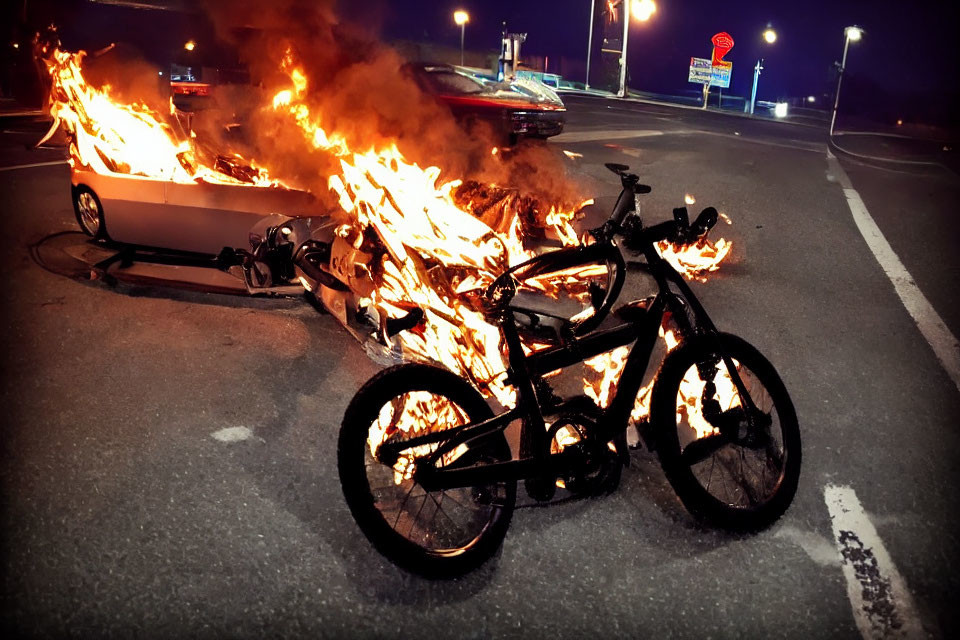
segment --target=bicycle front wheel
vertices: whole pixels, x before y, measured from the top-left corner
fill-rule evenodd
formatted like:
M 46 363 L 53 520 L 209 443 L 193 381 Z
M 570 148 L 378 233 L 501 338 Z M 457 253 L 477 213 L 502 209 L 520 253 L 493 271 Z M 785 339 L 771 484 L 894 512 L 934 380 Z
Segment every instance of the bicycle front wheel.
M 516 501 L 516 482 L 493 482 L 484 486 L 427 491 L 412 478 L 418 460 L 435 452 L 438 444 L 425 445 L 404 451 L 396 461 L 382 462 L 377 455 L 380 445 L 387 440 L 396 441 L 487 419 L 493 414 L 480 394 L 460 378 L 445 370 L 423 364 L 404 364 L 384 370 L 365 384 L 352 400 L 346 412 L 338 443 L 338 467 L 345 498 L 359 527 L 377 549 L 397 565 L 413 572 L 433 577 L 453 577 L 476 568 L 496 552 L 506 534 Z M 437 466 L 467 467 L 511 460 L 510 447 L 501 433 L 459 447 L 443 457 Z
M 658 455 L 666 475 L 682 502 L 694 516 L 711 524 L 735 531 L 754 531 L 768 526 L 786 511 L 796 493 L 801 463 L 801 447 L 798 420 L 787 390 L 771 363 L 750 344 L 731 334 L 693 338 L 668 355 L 654 385 L 651 409 L 652 420 L 657 432 Z M 750 399 L 741 398 L 721 356 L 721 350 L 732 359 Z

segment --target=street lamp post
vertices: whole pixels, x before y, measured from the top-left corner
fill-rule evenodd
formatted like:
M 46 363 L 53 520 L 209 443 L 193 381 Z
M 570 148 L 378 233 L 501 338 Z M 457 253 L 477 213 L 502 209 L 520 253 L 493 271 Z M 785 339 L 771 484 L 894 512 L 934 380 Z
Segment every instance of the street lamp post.
M 656 12 L 656 5 L 654 0 L 622 0 L 623 14 L 623 37 L 620 64 L 620 80 L 619 84 L 618 97 L 626 97 L 626 91 L 627 48 L 629 29 L 629 23 L 631 15 L 631 4 L 635 19 L 645 22 Z
M 753 116 L 755 106 L 756 96 L 759 76 L 763 68 L 763 60 L 761 57 L 757 62 L 754 69 L 754 75 L 750 101 L 749 106 L 749 113 Z M 775 43 L 777 39 L 777 33 L 771 28 L 767 28 L 763 33 L 763 38 L 767 44 L 771 44 Z
M 461 56 L 460 65 L 464 67 L 464 50 L 465 28 L 466 23 L 469 22 L 469 14 L 463 10 L 458 10 L 454 12 L 454 22 L 461 27 Z
M 850 26 L 845 28 L 845 41 L 843 54 L 838 76 L 838 81 L 829 132 L 829 136 L 833 137 L 834 128 L 838 107 L 841 83 L 843 75 L 845 71 L 848 49 L 850 41 L 857 42 L 862 38 L 863 30 L 857 26 Z
M 592 45 L 592 37 L 594 26 L 594 17 L 596 2 L 596 0 L 590 0 L 590 23 L 588 35 L 588 44 L 586 66 L 585 89 L 590 89 L 589 82 L 590 64 Z

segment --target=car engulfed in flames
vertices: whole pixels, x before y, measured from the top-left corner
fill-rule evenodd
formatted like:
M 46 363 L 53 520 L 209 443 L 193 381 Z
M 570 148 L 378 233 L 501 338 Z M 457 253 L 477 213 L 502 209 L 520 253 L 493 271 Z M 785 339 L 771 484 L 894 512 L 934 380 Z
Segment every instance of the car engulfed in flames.
M 471 381 L 481 392 L 507 406 L 513 405 L 498 329 L 486 321 L 479 302 L 483 291 L 510 266 L 535 256 L 537 243 L 570 246 L 590 241 L 575 230 L 573 222 L 590 201 L 566 205 L 530 198 L 513 189 L 445 176 L 439 167 L 422 167 L 407 159 L 395 143 L 354 149 L 345 137 L 327 129 L 308 96 L 309 80 L 289 49 L 279 64 L 290 83 L 262 107 L 271 110 L 315 149 L 331 156 L 337 169 L 325 178 L 339 209 L 326 209 L 312 193 L 292 188 L 250 158 L 206 153 L 172 105 L 168 114 L 113 99 L 109 87 L 95 88 L 83 80 L 83 55 L 52 47 L 42 50 L 51 81 L 49 112 L 68 135 L 74 204 L 81 227 L 92 237 L 120 244 L 209 257 L 211 266 L 237 275 L 248 293 L 305 291 L 316 299 L 380 361 L 410 359 L 435 362 Z M 576 316 L 590 316 L 592 283 L 609 275 L 602 264 L 545 275 L 524 283 L 525 289 L 548 296 L 567 295 L 580 303 Z M 685 248 L 662 243 L 659 252 L 688 277 L 699 278 L 716 268 L 731 249 L 728 241 L 704 242 Z M 619 374 L 626 354 L 612 352 L 589 364 L 594 375 L 583 383 L 585 391 L 604 407 Z M 543 346 L 532 339 L 527 346 L 532 351 Z M 638 406 L 635 417 L 641 418 L 645 408 Z

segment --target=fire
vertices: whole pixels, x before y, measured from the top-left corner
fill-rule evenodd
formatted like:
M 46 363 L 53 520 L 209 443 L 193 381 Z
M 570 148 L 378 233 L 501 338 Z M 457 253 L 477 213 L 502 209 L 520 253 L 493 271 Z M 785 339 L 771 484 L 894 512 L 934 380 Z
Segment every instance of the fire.
M 409 438 L 435 430 L 448 429 L 465 424 L 469 421 L 467 415 L 459 406 L 448 400 L 439 398 L 428 392 L 410 392 L 383 406 L 380 410 L 376 421 L 372 426 L 367 440 L 371 453 L 375 458 L 381 444 L 392 438 Z M 393 466 L 395 483 L 399 484 L 413 475 L 415 458 L 428 454 L 435 449 L 436 445 L 421 445 L 402 454 Z M 443 456 L 443 463 L 448 464 L 455 460 L 467 450 L 464 444 Z
M 483 291 L 504 269 L 535 256 L 524 244 L 531 218 L 519 214 L 526 200 L 516 195 L 497 199 L 494 215 L 489 219 L 462 180 L 446 178 L 439 167 L 422 167 L 408 160 L 394 142 L 355 149 L 341 133 L 325 129 L 308 96 L 309 80 L 289 51 L 280 63 L 291 84 L 275 93 L 266 108 L 286 118 L 311 146 L 334 156 L 338 168 L 326 181 L 350 221 L 337 229 L 335 241 L 371 260 L 350 265 L 362 282 L 354 291 L 373 321 L 404 317 L 413 303 L 425 312 L 420 325 L 392 337 L 392 347 L 407 357 L 437 363 L 463 376 L 506 407 L 515 404 L 515 392 L 506 382 L 506 368 L 499 330 L 486 321 L 478 302 Z M 140 104 L 123 104 L 112 97 L 110 87 L 93 88 L 84 79 L 80 68 L 84 55 L 52 50 L 45 59 L 53 84 L 49 102 L 51 115 L 71 133 L 70 163 L 104 174 L 121 174 L 184 183 L 201 181 L 261 187 L 283 187 L 269 172 L 242 158 L 231 158 L 251 168 L 239 178 L 202 160 L 194 135 L 181 129 L 171 102 L 169 117 Z M 402 406 L 386 406 L 369 441 L 373 454 L 381 442 L 399 432 L 415 433 L 416 425 L 463 423 L 462 413 L 410 394 Z M 657 250 L 680 271 L 690 278 L 715 270 L 730 250 L 730 243 L 721 239 L 715 244 L 705 239 L 690 248 L 661 243 Z M 588 266 L 533 278 L 522 285 L 554 296 L 563 291 L 588 300 L 585 280 L 607 276 L 604 266 Z M 610 402 L 629 350 L 622 348 L 587 361 L 588 367 L 602 376 L 599 382 L 586 385 L 585 391 L 603 407 Z M 537 221 L 566 247 L 582 243 L 571 223 L 591 199 L 576 206 L 548 205 Z M 649 412 L 649 387 L 641 392 L 633 417 L 640 420 Z M 397 482 L 408 476 L 410 456 L 397 463 Z M 382 249 L 365 254 L 365 239 L 374 236 Z M 662 334 L 670 346 L 677 339 L 668 331 Z M 524 347 L 532 351 L 546 346 L 531 342 Z
M 584 393 L 604 409 L 612 400 L 631 348 L 624 346 L 585 361 L 585 365 L 595 374 L 599 375 L 596 379 L 584 378 Z M 700 379 L 698 369 L 692 366 L 685 374 L 680 384 L 676 407 L 676 418 L 678 422 L 686 422 L 695 433 L 695 438 L 702 438 L 718 432 L 703 416 L 703 393 L 707 382 Z M 721 362 L 713 381 L 716 387 L 715 395 L 723 412 L 740 405 L 740 398 L 732 379 L 725 365 Z M 653 380 L 639 389 L 630 418 L 635 424 L 649 419 L 653 385 Z M 675 328 L 661 326 L 660 335 L 664 340 L 668 352 L 672 351 L 680 342 Z M 740 368 L 739 362 L 733 359 L 734 367 Z
M 504 270 L 535 255 L 523 248 L 522 222 L 514 209 L 505 233 L 498 234 L 453 196 L 462 180 L 442 180 L 440 167 L 423 168 L 407 160 L 394 143 L 360 152 L 351 149 L 344 138 L 326 132 L 320 116 L 312 114 L 306 95 L 307 81 L 288 53 L 282 65 L 294 87 L 277 92 L 273 100 L 273 108 L 289 115 L 312 145 L 339 157 L 340 173 L 329 177 L 329 187 L 338 197 L 341 208 L 350 215 L 357 232 L 351 235 L 358 244 L 368 228 L 374 232 L 386 250 L 368 269 L 376 285 L 370 295 L 373 309 L 379 317 L 401 318 L 411 302 L 426 312 L 424 322 L 414 331 L 402 332 L 394 338 L 406 356 L 435 362 L 473 381 L 483 391 L 493 395 L 504 405 L 513 406 L 516 394 L 504 381 L 506 367 L 498 328 L 486 322 L 481 311 L 467 300 L 480 294 Z M 571 224 L 578 209 L 553 206 L 545 216 L 546 223 L 564 244 L 576 244 L 580 241 Z M 555 290 L 561 280 L 573 274 L 562 274 L 555 279 L 541 278 L 541 288 Z
M 721 263 L 728 255 L 732 248 L 732 244 L 729 240 L 721 238 L 715 243 L 705 237 L 697 242 L 685 245 L 678 245 L 665 241 L 659 242 L 656 248 L 659 254 L 670 263 L 672 267 L 687 278 L 705 282 L 707 278 L 705 274 L 719 269 Z
M 595 374 L 600 376 L 594 380 L 592 375 L 584 378 L 583 387 L 584 393 L 598 404 L 602 408 L 607 408 L 614 397 L 620 377 L 631 349 L 631 346 L 624 346 L 584 361 L 584 364 Z M 631 420 L 638 422 L 648 419 L 650 411 L 650 403 L 653 383 L 652 381 L 639 389 L 631 415 Z M 661 326 L 659 334 L 664 341 L 668 352 L 672 350 L 680 343 L 675 328 L 669 326 L 669 321 L 666 321 L 667 327 Z
M 56 125 L 64 126 L 71 138 L 69 150 L 71 165 L 85 167 L 99 174 L 125 174 L 181 183 L 204 182 L 263 187 L 282 186 L 278 181 L 270 178 L 266 170 L 254 167 L 252 163 L 239 159 L 251 167 L 247 180 L 241 180 L 201 161 L 194 136 L 182 131 L 178 132 L 158 113 L 143 104 L 122 104 L 112 99 L 109 85 L 97 89 L 88 84 L 82 75 L 81 66 L 85 52 L 71 53 L 55 49 L 44 60 L 52 81 L 48 108 Z M 170 120 L 176 122 L 172 101 L 170 107 Z

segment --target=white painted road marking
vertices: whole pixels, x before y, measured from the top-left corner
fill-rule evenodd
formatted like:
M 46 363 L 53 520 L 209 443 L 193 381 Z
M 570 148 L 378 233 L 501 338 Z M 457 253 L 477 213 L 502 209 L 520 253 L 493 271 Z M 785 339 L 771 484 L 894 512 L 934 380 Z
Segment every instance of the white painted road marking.
M 563 143 L 586 142 L 605 140 L 614 140 L 656 136 L 664 135 L 664 132 L 659 130 L 600 130 L 598 131 L 584 131 L 563 133 L 552 138 L 550 142 Z
M 902 578 L 851 487 L 829 485 L 824 488 L 824 496 L 831 518 L 835 544 L 839 553 L 856 624 L 865 640 L 899 638 L 928 638 L 922 626 L 911 596 Z
M 22 165 L 18 165 L 6 167 L 0 167 L 0 172 L 39 167 L 62 165 L 68 164 L 68 162 L 64 160 L 65 161 L 60 161 L 37 163 L 28 164 Z
M 210 436 L 219 441 L 229 443 L 247 440 L 253 436 L 252 430 L 246 427 L 240 426 L 238 427 L 230 427 L 222 429 L 212 433 Z
M 939 315 L 920 290 L 914 280 L 895 253 L 870 215 L 859 194 L 853 187 L 851 181 L 833 154 L 828 152 L 828 165 L 842 187 L 855 222 L 861 234 L 882 268 L 894 286 L 897 294 L 956 387 L 960 391 L 960 344 Z
M 564 133 L 550 138 L 550 142 L 560 144 L 619 140 L 670 135 L 678 136 L 697 135 L 715 136 L 744 142 L 810 152 L 822 153 L 826 145 L 818 143 L 809 143 L 795 140 L 787 142 L 783 142 L 761 138 L 742 137 L 739 133 L 731 134 L 713 131 L 695 130 L 631 130 L 618 129 L 614 130 L 603 130 L 581 131 Z

